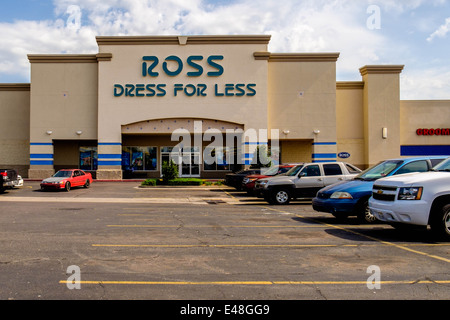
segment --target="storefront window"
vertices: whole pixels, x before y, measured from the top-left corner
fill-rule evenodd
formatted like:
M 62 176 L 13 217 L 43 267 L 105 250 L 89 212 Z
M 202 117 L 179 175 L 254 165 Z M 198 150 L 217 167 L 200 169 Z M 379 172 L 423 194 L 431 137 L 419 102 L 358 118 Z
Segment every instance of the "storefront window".
M 79 152 L 80 152 L 79 163 L 79 167 L 81 170 L 90 171 L 97 170 L 98 162 L 98 158 L 97 147 L 80 147 Z
M 203 156 L 204 164 L 204 171 L 227 171 L 232 169 L 232 165 L 229 164 L 233 162 L 232 160 L 235 154 L 235 150 L 230 148 L 224 147 L 205 147 Z
M 134 147 L 124 146 L 122 149 L 122 169 L 128 171 L 153 171 L 157 170 L 157 147 Z

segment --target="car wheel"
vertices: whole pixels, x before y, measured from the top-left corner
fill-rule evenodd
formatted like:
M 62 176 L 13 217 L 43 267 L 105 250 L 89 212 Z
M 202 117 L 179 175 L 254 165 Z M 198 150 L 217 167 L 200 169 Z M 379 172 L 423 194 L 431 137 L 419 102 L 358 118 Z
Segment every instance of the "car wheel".
M 65 191 L 68 191 L 66 192 L 70 191 L 71 187 L 70 183 L 68 182 L 66 182 L 65 187 Z
M 435 235 L 439 238 L 441 238 L 446 240 L 450 240 L 450 204 L 448 204 L 443 206 L 439 213 L 435 215 L 433 219 L 430 222 L 431 229 L 434 235 Z
M 273 200 L 275 204 L 281 205 L 285 205 L 289 204 L 290 200 L 290 195 L 288 191 L 284 189 L 280 189 L 273 192 L 272 200 Z
M 378 220 L 370 211 L 368 204 L 368 201 L 365 201 L 360 207 L 358 213 L 358 218 L 360 221 L 360 222 L 369 224 L 374 223 L 376 223 Z
M 86 180 L 85 184 L 84 185 L 85 188 L 89 188 L 90 186 L 90 184 L 89 180 Z

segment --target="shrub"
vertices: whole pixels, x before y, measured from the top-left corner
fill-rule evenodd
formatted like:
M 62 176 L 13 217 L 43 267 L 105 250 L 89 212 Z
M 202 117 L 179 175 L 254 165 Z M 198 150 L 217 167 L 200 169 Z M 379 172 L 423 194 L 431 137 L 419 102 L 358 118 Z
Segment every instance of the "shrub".
M 162 163 L 162 168 L 163 182 L 166 184 L 168 184 L 168 182 L 177 178 L 179 174 L 178 171 L 178 167 L 173 160 L 170 160 L 170 163 L 166 161 Z
M 156 179 L 147 179 L 140 184 L 143 186 L 156 186 L 157 182 Z
M 202 179 L 194 178 L 179 178 L 171 180 L 168 181 L 168 185 L 176 186 L 189 185 L 194 185 L 198 186 L 203 184 L 203 180 Z

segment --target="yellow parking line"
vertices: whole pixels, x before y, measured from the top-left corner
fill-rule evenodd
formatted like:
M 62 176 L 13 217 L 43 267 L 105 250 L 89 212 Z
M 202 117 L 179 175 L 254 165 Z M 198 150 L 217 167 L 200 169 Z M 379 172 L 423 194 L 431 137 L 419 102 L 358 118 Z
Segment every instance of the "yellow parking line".
M 291 248 L 321 248 L 342 247 L 340 248 L 349 247 L 373 247 L 381 245 L 384 246 L 389 246 L 389 244 L 381 243 L 377 244 L 310 244 L 233 244 L 184 244 L 186 245 L 180 244 L 93 244 L 90 246 L 97 247 L 127 247 L 158 248 L 196 248 L 200 247 L 209 248 L 234 247 L 239 248 L 284 248 L 282 247 Z M 450 246 L 450 244 L 401 244 L 402 247 L 416 247 L 431 246 L 429 247 L 438 246 Z
M 417 254 L 449 263 L 450 263 L 450 259 L 430 254 L 420 251 L 409 248 L 406 246 L 397 244 L 387 241 L 382 240 L 371 236 L 360 233 L 356 231 L 345 228 L 335 225 L 330 224 L 315 220 L 315 219 L 302 216 L 294 213 L 265 206 L 264 208 L 274 211 L 287 214 L 291 214 L 303 219 L 311 221 L 337 229 L 352 233 L 359 236 L 364 237 L 377 242 L 387 245 L 395 247 L 399 249 L 411 252 Z
M 358 245 L 329 245 L 325 244 L 321 245 L 309 244 L 260 244 L 256 245 L 248 244 L 250 245 L 242 244 L 194 244 L 190 245 L 176 244 L 120 244 L 92 244 L 91 247 L 122 247 L 161 248 L 222 248 L 226 247 L 243 248 L 284 248 L 282 247 L 290 248 L 331 247 L 358 247 Z
M 216 225 L 218 226 L 210 225 L 107 225 L 107 227 L 114 227 L 121 228 L 119 227 L 128 228 L 181 228 L 179 227 L 188 228 L 295 228 L 313 228 L 324 227 L 319 225 L 296 226 L 282 226 L 272 225 L 268 226 L 256 225 L 251 226 L 249 225 Z
M 100 284 L 105 285 L 109 284 L 116 285 L 187 285 L 252 285 L 250 286 L 259 285 L 367 285 L 367 281 L 105 281 L 101 280 L 97 281 L 80 281 L 60 280 L 59 284 Z M 380 285 L 400 285 L 423 284 L 450 284 L 450 280 L 400 280 L 398 281 L 380 281 Z

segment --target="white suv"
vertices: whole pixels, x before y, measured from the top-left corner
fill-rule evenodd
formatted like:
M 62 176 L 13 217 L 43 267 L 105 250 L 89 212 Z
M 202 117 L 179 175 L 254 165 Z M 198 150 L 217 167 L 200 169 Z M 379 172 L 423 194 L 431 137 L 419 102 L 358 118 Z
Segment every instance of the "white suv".
M 408 174 L 379 179 L 374 183 L 372 196 L 369 201 L 369 208 L 372 214 L 378 219 L 396 226 L 401 226 L 405 224 L 424 226 L 430 226 L 433 233 L 445 239 L 450 239 L 450 158 L 435 167 L 429 172 Z

